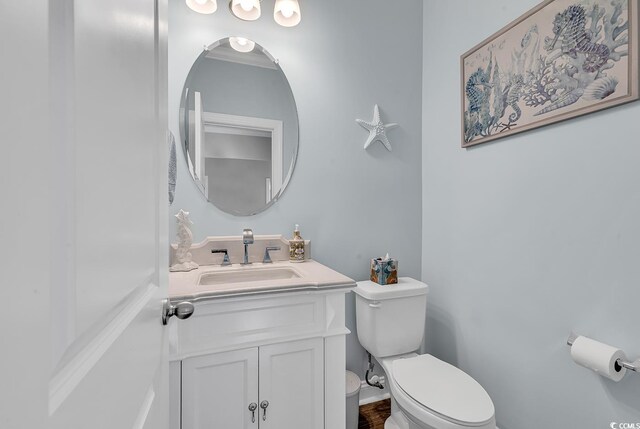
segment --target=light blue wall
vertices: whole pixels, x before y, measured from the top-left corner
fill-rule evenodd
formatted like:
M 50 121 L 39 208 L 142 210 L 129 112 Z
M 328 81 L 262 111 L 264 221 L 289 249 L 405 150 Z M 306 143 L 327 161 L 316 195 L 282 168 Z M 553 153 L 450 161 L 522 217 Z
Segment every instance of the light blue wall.
M 171 236 L 175 234 L 174 214 L 181 208 L 190 212 L 196 242 L 208 235 L 240 234 L 244 227 L 252 227 L 256 234 L 280 234 L 290 236 L 295 223 L 300 223 L 303 237 L 312 240 L 313 258 L 357 280 L 368 278 L 369 258 L 389 252 L 400 260 L 401 275 L 419 277 L 421 260 L 421 165 L 422 0 L 404 0 L 390 3 L 384 0 L 323 0 L 301 1 L 303 20 L 298 27 L 287 29 L 278 26 L 272 19 L 274 0 L 262 1 L 263 17 L 255 22 L 241 22 L 230 15 L 225 1 L 218 1 L 219 10 L 209 17 L 191 12 L 181 0 L 170 0 L 169 26 L 169 93 L 170 129 L 178 136 L 179 98 L 187 73 L 204 46 L 225 36 L 238 35 L 254 39 L 278 59 L 290 82 L 299 111 L 301 140 L 298 164 L 289 187 L 281 200 L 264 213 L 248 218 L 236 218 L 222 212 L 206 202 L 191 182 L 180 150 L 176 198 L 170 213 Z M 383 120 L 400 123 L 400 127 L 389 132 L 394 149 L 390 154 L 378 143 L 365 152 L 362 148 L 368 133 L 354 122 L 356 118 L 371 119 L 375 102 L 380 104 Z M 348 339 L 347 367 L 363 375 L 364 354 L 354 333 Z M 355 330 L 353 298 L 349 296 L 347 315 L 349 328 Z
M 637 134 L 640 103 L 627 105 L 464 150 L 460 148 L 460 106 L 459 55 L 534 6 L 539 0 L 426 0 L 424 10 L 423 155 L 423 279 L 431 285 L 427 325 L 427 350 L 473 375 L 487 390 L 494 400 L 500 429 L 580 428 L 607 429 L 611 422 L 640 422 L 640 377 L 632 374 L 616 384 L 572 363 L 565 341 L 571 329 L 625 349 L 632 358 L 640 355 L 638 328 L 640 293 L 640 146 Z

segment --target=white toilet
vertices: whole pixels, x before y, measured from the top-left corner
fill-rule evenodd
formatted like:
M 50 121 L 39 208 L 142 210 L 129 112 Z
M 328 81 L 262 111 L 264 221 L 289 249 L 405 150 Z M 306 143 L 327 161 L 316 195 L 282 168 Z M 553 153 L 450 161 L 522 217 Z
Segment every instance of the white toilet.
M 424 333 L 428 285 L 413 279 L 404 277 L 398 279 L 398 284 L 382 286 L 370 281 L 358 282 L 356 290 L 356 311 L 358 338 L 363 347 L 377 359 L 385 371 L 392 398 L 392 415 L 385 423 L 385 429 L 460 429 L 464 428 L 495 429 L 495 410 L 491 398 L 479 383 L 459 369 L 428 354 L 420 355 L 415 353 L 422 343 Z

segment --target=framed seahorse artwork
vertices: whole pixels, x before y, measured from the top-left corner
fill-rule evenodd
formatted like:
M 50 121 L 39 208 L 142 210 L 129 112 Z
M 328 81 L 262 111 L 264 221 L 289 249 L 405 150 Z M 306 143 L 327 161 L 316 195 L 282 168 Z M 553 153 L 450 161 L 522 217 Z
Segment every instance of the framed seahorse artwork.
M 638 0 L 547 0 L 536 7 L 461 56 L 462 134 L 462 147 L 468 147 L 639 99 L 638 50 Z

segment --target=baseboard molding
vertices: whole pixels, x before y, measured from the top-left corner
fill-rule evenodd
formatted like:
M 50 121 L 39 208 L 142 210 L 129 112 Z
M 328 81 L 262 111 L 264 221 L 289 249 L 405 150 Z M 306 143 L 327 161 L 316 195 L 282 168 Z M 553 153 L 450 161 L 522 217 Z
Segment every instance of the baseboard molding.
M 361 383 L 361 388 L 359 396 L 359 404 L 360 406 L 390 398 L 390 394 L 387 386 L 385 381 L 385 377 L 381 375 L 379 381 L 384 387 L 384 389 L 380 389 L 369 385 L 363 380 Z

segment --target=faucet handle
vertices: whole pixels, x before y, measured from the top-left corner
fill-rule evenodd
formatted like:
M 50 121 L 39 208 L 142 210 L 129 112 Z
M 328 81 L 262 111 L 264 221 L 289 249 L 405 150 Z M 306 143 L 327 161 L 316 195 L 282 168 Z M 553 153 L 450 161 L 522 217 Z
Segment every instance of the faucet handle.
M 281 247 L 278 246 L 272 247 L 267 246 L 265 250 L 263 261 L 264 264 L 273 262 L 270 256 L 270 251 L 277 251 L 281 250 Z
M 223 259 L 222 266 L 227 266 L 231 265 L 230 258 L 229 260 L 228 250 L 226 249 L 214 249 L 210 252 L 213 254 L 222 253 L 224 254 Z
M 247 245 L 249 244 L 253 244 L 254 242 L 254 237 L 252 229 L 244 229 L 243 232 L 243 244 Z

